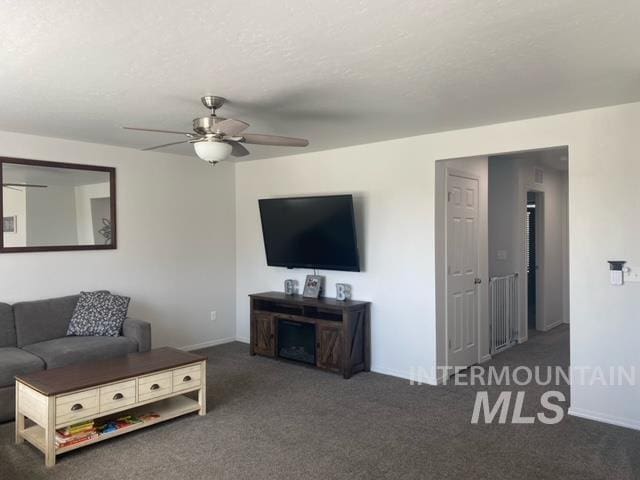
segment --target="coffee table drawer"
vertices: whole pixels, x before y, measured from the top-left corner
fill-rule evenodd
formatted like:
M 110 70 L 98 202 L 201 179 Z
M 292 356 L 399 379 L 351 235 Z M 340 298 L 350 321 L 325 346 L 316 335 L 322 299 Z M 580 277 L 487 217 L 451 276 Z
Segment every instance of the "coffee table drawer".
M 56 425 L 69 422 L 96 414 L 98 413 L 98 407 L 99 389 L 92 389 L 60 396 L 56 397 Z
M 159 397 L 172 393 L 172 371 L 167 371 L 156 374 L 140 377 L 138 381 L 138 399 L 140 402 Z
M 136 379 L 122 382 L 114 384 L 100 387 L 100 412 L 102 413 L 117 409 L 136 403 Z
M 200 387 L 201 381 L 201 366 L 198 364 L 174 370 L 173 373 L 173 388 L 174 392 Z

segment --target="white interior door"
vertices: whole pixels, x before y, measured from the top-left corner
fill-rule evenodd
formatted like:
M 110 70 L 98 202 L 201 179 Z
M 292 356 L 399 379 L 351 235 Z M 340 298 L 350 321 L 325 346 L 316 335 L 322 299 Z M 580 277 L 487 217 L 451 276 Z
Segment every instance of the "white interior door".
M 477 288 L 479 247 L 478 243 L 479 185 L 478 180 L 449 173 L 447 177 L 447 329 L 448 366 L 453 367 L 466 367 L 478 362 L 478 330 L 479 307 Z

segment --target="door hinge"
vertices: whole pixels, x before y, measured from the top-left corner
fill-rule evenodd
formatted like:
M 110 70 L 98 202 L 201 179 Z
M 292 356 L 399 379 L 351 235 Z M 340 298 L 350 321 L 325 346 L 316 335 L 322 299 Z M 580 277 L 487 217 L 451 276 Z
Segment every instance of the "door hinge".
M 447 201 L 450 202 L 451 202 L 452 194 L 452 192 L 450 191 L 448 192 L 447 193 Z
M 448 348 L 451 349 L 452 347 L 452 343 L 450 338 L 448 341 Z

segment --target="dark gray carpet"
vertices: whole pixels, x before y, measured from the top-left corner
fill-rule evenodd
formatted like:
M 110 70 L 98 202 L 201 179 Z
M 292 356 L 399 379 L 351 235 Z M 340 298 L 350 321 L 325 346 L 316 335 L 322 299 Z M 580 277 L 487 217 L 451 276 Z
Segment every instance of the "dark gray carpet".
M 249 356 L 247 345 L 235 343 L 203 350 L 209 358 L 208 393 L 209 414 L 204 418 L 193 415 L 124 436 L 59 457 L 57 466 L 46 471 L 42 455 L 29 445 L 13 446 L 13 423 L 0 425 L 0 476 L 1 480 L 41 478 L 60 479 L 279 479 L 289 478 L 328 479 L 352 478 L 361 479 L 393 478 L 412 479 L 640 479 L 640 432 L 569 417 L 557 425 L 472 425 L 470 421 L 476 392 L 484 387 L 442 386 L 410 386 L 407 381 L 373 373 L 359 374 L 346 382 L 340 376 L 269 359 Z M 529 342 L 501 354 L 491 362 L 495 365 L 568 365 L 568 328 L 560 327 L 551 332 L 533 336 Z M 540 394 L 549 388 L 527 387 L 526 414 L 537 413 Z M 492 399 L 501 390 L 491 387 Z M 567 386 L 559 387 L 568 396 Z

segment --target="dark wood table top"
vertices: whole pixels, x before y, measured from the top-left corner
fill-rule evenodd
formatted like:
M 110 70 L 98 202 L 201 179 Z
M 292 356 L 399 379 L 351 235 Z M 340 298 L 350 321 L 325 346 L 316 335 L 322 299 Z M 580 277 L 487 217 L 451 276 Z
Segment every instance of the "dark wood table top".
M 364 306 L 370 304 L 370 302 L 366 301 L 349 300 L 343 301 L 333 298 L 321 297 L 316 299 L 303 297 L 302 295 L 288 295 L 283 292 L 270 291 L 270 292 L 259 293 L 248 295 L 253 299 L 273 301 L 298 305 L 321 307 L 328 307 L 347 310 Z
M 29 374 L 15 376 L 16 380 L 32 388 L 45 395 L 50 396 L 93 387 L 155 372 L 206 360 L 203 356 L 169 347 L 165 347 L 142 353 L 134 353 L 111 359 L 76 364 Z

